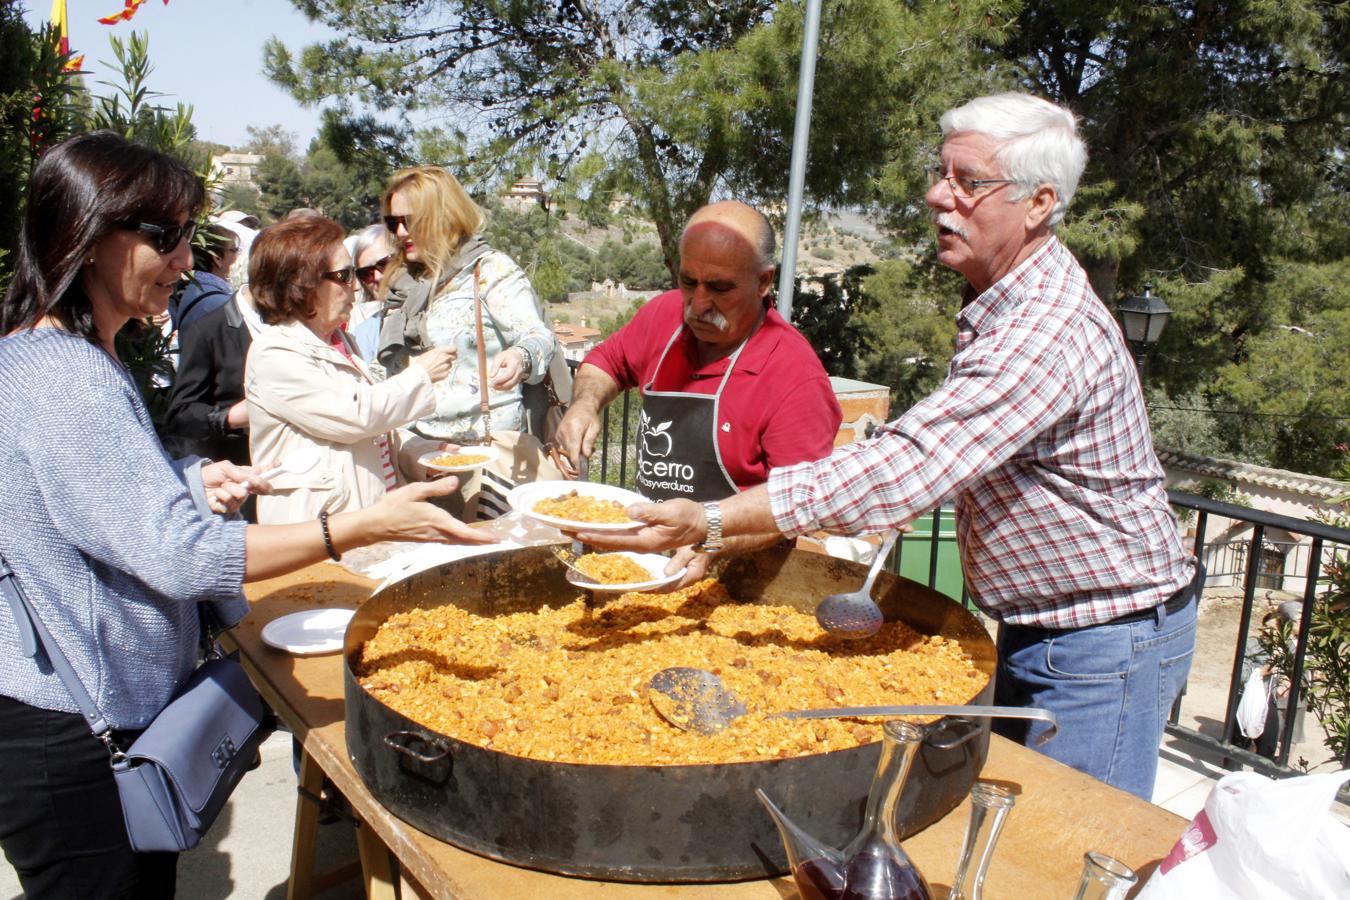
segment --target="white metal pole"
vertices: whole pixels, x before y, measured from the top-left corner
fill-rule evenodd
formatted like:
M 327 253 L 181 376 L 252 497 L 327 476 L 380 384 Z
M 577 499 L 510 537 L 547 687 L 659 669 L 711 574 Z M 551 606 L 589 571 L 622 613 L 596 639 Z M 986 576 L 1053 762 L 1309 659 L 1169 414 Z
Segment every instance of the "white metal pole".
M 821 0 L 808 0 L 799 75 L 799 83 L 790 172 L 788 213 L 786 220 L 778 290 L 777 309 L 784 319 L 791 320 L 797 250 L 800 231 L 805 170 L 807 158 L 821 7 Z

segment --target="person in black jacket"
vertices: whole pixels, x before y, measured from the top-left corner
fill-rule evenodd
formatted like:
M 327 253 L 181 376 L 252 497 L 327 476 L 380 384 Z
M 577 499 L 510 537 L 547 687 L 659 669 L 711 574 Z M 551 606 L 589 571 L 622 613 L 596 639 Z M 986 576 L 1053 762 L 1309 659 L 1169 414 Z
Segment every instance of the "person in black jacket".
M 192 248 L 194 262 L 191 280 L 169 304 L 169 312 L 173 326 L 179 333 L 179 342 L 181 347 L 183 332 L 203 316 L 226 304 L 234 290 L 227 279 L 230 271 L 241 250 L 239 235 L 222 225 L 211 224 L 204 227 L 205 242 Z
M 228 460 L 239 465 L 250 465 L 248 418 L 243 382 L 246 358 L 254 336 L 263 325 L 253 307 L 246 284 L 223 305 L 202 317 L 180 335 L 180 359 L 162 435 L 165 446 L 176 456 L 199 455 L 215 461 Z M 255 521 L 255 499 L 250 496 L 239 512 L 249 521 Z

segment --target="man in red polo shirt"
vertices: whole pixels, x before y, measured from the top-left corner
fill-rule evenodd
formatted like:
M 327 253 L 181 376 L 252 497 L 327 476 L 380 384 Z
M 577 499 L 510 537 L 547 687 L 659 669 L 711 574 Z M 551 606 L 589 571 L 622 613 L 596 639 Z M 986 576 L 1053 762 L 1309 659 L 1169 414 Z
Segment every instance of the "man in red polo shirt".
M 600 412 L 626 388 L 640 387 L 644 403 L 638 433 L 637 491 L 652 499 L 712 500 L 765 482 L 771 469 L 829 455 L 843 415 L 822 365 L 808 342 L 770 306 L 776 254 L 774 231 L 764 215 L 742 202 L 726 201 L 702 207 L 690 220 L 682 236 L 679 288 L 650 299 L 629 323 L 589 353 L 575 379 L 571 405 L 556 434 L 564 469 L 575 475 L 575 461 L 592 454 L 600 428 Z

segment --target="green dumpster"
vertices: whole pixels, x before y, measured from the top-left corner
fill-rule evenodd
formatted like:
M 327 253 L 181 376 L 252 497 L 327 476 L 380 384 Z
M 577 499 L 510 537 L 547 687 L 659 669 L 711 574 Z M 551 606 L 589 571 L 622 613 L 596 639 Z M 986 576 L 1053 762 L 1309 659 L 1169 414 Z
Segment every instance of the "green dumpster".
M 954 512 L 950 507 L 942 507 L 939 511 L 939 521 L 937 537 L 937 567 L 931 585 L 938 591 L 960 603 L 963 587 L 963 575 L 956 542 Z M 934 514 L 930 511 L 914 521 L 912 533 L 902 535 L 895 551 L 899 558 L 898 570 L 901 575 L 924 584 L 930 584 L 931 558 L 933 539 Z

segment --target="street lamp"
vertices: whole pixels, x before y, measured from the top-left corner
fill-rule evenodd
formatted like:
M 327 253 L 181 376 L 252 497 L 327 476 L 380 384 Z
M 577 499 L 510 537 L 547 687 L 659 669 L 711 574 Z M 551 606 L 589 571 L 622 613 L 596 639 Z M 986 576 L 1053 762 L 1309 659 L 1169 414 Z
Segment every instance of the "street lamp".
M 1159 340 L 1171 314 L 1171 310 L 1162 299 L 1152 294 L 1152 283 L 1145 283 L 1143 296 L 1131 296 L 1119 304 L 1118 310 L 1125 338 L 1133 351 L 1142 384 L 1146 373 L 1148 353 Z

